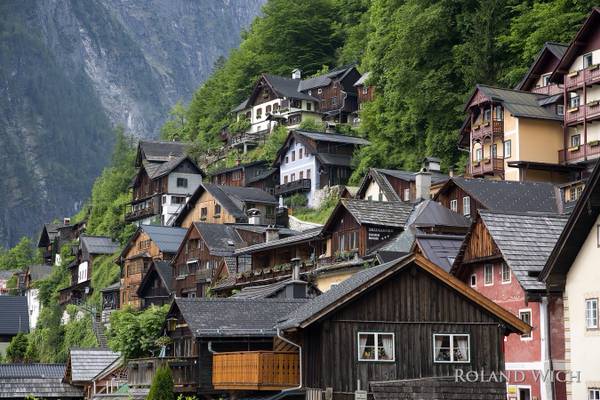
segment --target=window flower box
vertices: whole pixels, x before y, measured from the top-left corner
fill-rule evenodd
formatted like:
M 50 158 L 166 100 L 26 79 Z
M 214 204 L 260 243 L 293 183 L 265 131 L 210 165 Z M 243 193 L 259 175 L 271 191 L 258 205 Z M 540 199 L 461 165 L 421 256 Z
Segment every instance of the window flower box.
M 590 147 L 596 147 L 600 145 L 600 140 L 594 140 L 589 142 L 588 143 Z
M 589 70 L 595 70 L 599 68 L 600 66 L 600 64 L 596 63 L 598 64 L 594 64 L 589 67 Z
M 479 162 L 481 161 L 478 161 L 474 162 L 473 166 L 475 167 L 479 167 L 481 163 Z
M 579 72 L 580 71 L 576 71 L 569 73 L 567 76 L 570 78 L 578 76 Z
M 600 101 L 598 100 L 594 101 L 592 101 L 587 103 L 587 106 L 590 107 L 594 107 L 599 105 L 600 103 Z
M 491 163 L 491 159 L 487 158 L 483 160 L 484 165 L 485 164 L 489 164 Z
M 490 126 L 490 122 L 488 121 L 486 122 L 484 122 L 483 126 L 486 127 Z
M 579 150 L 580 148 L 580 146 L 572 146 L 574 147 L 569 147 L 568 150 L 570 152 L 575 152 Z
M 479 130 L 481 126 L 479 125 L 475 125 L 474 130 Z
M 579 111 L 579 107 L 576 107 L 568 109 L 567 113 L 568 112 L 569 113 L 573 113 Z

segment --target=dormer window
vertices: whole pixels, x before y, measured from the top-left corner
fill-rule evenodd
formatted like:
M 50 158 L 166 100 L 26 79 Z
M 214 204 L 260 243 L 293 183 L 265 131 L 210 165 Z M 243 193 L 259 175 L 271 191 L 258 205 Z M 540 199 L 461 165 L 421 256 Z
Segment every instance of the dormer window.
M 542 76 L 542 86 L 547 86 L 551 84 L 550 82 L 550 78 L 551 74 L 546 74 Z
M 583 55 L 583 68 L 585 69 L 591 67 L 593 64 L 593 57 L 592 53 L 588 53 Z

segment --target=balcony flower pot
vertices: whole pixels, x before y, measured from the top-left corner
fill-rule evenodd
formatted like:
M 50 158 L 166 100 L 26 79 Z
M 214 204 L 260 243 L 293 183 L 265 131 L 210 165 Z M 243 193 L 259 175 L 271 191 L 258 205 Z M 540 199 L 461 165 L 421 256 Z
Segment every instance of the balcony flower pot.
M 600 140 L 593 140 L 595 141 L 590 141 L 589 144 L 590 147 L 596 147 L 600 145 Z
M 580 148 L 580 146 L 572 146 L 574 147 L 569 147 L 568 150 L 570 152 L 575 152 L 579 150 Z
M 489 164 L 491 163 L 491 159 L 487 158 L 489 159 L 485 159 L 483 160 L 484 164 Z
M 569 113 L 573 113 L 578 111 L 579 109 L 579 107 L 576 107 L 568 109 L 567 113 L 568 112 Z
M 587 106 L 590 107 L 594 107 L 599 105 L 600 103 L 600 101 L 599 100 L 595 100 L 597 101 L 594 101 L 587 103 Z
M 578 76 L 579 72 L 580 71 L 576 71 L 569 73 L 567 76 L 570 78 Z

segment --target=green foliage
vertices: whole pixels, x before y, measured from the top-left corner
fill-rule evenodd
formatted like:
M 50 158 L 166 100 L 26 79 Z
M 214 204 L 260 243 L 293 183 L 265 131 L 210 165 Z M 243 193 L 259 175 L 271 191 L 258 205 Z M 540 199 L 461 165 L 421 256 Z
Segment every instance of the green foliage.
M 0 270 L 21 270 L 30 265 L 42 263 L 41 255 L 30 238 L 24 237 L 19 242 L 19 243 L 9 250 L 0 247 Z
M 308 200 L 306 196 L 300 193 L 297 193 L 289 197 L 285 198 L 284 202 L 287 207 L 294 208 L 306 207 Z
M 166 121 L 161 129 L 161 137 L 163 140 L 174 141 L 179 141 L 184 139 L 185 135 L 184 130 L 186 126 L 186 111 L 184 106 L 179 100 L 172 108 L 169 113 L 169 119 Z
M 146 400 L 172 400 L 174 397 L 174 385 L 172 376 L 170 368 L 168 366 L 164 366 L 158 368 L 152 382 L 149 393 Z
M 6 356 L 8 361 L 12 363 L 21 363 L 25 361 L 25 356 L 27 351 L 28 345 L 28 340 L 27 335 L 21 332 L 14 336 L 6 349 Z
M 240 134 L 246 132 L 251 126 L 251 122 L 247 119 L 243 118 L 241 118 L 232 123 L 228 126 L 229 131 L 233 134 Z
M 324 123 L 315 119 L 311 118 L 307 119 L 304 119 L 299 125 L 299 129 L 303 130 L 319 132 L 324 132 L 326 127 Z
M 94 305 L 97 309 L 101 309 L 102 304 L 101 293 L 101 289 L 102 289 L 118 281 L 120 277 L 120 267 L 114 263 L 114 259 L 117 257 L 117 253 L 112 255 L 107 255 L 99 256 L 94 259 L 94 263 L 92 271 L 91 284 L 93 291 L 88 301 L 90 303 Z
M 121 352 L 126 359 L 152 356 L 160 349 L 159 340 L 163 334 L 161 330 L 169 307 L 166 305 L 162 307 L 152 306 L 142 311 L 135 311 L 130 308 L 126 308 L 116 311 L 111 314 L 111 320 L 110 329 L 108 333 L 109 343 L 112 350 Z
M 293 216 L 301 220 L 315 223 L 324 224 L 328 219 L 339 201 L 339 197 L 336 195 L 331 195 L 322 202 L 317 209 L 313 209 L 305 207 L 299 208 L 293 210 Z

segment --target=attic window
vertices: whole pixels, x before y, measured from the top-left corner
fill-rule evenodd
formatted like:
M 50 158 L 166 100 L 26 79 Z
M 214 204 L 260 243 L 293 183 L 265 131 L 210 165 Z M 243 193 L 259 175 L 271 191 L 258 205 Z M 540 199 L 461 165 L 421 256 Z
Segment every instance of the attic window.
M 542 86 L 546 86 L 550 85 L 550 78 L 551 74 L 546 74 L 542 76 Z
M 322 94 L 322 88 L 319 88 L 317 91 L 318 94 Z
M 186 188 L 188 187 L 188 179 L 186 178 L 177 178 L 176 184 L 179 189 L 179 187 Z
M 583 68 L 585 69 L 591 67 L 593 64 L 593 57 L 592 53 L 588 53 L 583 55 Z

